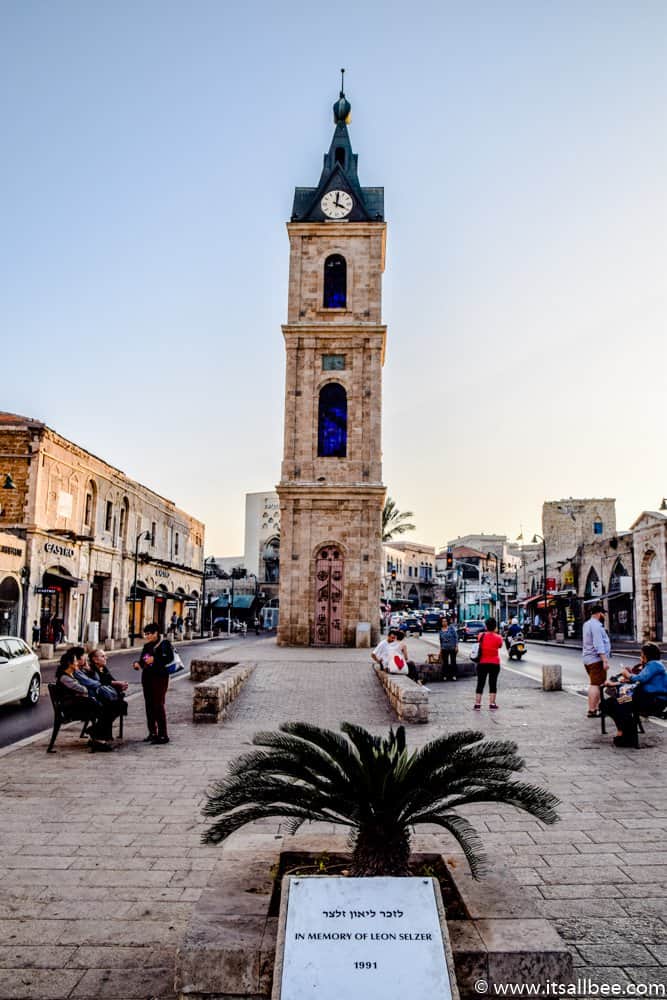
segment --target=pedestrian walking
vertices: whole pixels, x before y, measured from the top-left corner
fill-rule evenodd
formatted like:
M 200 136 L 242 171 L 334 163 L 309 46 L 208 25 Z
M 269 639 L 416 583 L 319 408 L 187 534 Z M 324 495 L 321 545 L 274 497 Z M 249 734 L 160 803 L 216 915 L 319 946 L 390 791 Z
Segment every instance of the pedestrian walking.
M 134 670 L 140 670 L 145 704 L 148 734 L 143 741 L 155 744 L 166 744 L 170 742 L 167 729 L 166 707 L 165 703 L 169 680 L 169 673 L 166 666 L 174 660 L 174 650 L 168 639 L 160 638 L 158 624 L 152 623 L 145 626 L 143 631 L 146 641 L 138 661 L 133 662 Z
M 171 616 L 168 628 L 168 632 L 174 639 L 176 636 L 178 625 L 178 616 L 176 612 L 173 612 Z
M 36 646 L 40 643 L 41 631 L 37 621 L 38 620 L 34 620 L 32 628 L 32 645 Z
M 606 683 L 611 649 L 609 637 L 604 627 L 605 610 L 601 603 L 592 607 L 589 619 L 584 624 L 582 634 L 582 653 L 583 663 L 589 677 L 588 700 L 588 718 L 595 718 L 600 716 L 600 686 Z
M 477 675 L 476 697 L 473 709 L 479 711 L 481 707 L 481 701 L 487 679 L 489 683 L 489 710 L 498 710 L 496 701 L 498 676 L 500 671 L 500 659 L 499 652 L 502 646 L 502 639 L 497 632 L 497 622 L 495 618 L 489 618 L 485 621 L 486 631 L 481 633 L 478 640 Z
M 458 631 L 452 619 L 443 619 L 441 621 L 441 628 L 439 634 L 441 663 L 442 665 L 442 680 L 457 681 L 457 675 Z

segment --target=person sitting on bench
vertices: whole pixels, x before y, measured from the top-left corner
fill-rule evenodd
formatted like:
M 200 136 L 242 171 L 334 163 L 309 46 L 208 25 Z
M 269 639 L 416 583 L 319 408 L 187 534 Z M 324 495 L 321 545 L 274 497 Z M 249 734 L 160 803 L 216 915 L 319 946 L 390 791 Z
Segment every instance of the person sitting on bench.
M 111 726 L 116 713 L 112 705 L 98 701 L 94 693 L 94 687 L 99 686 L 99 682 L 93 682 L 90 677 L 87 684 L 84 680 L 83 668 L 85 660 L 85 651 L 82 646 L 69 648 L 61 657 L 59 665 L 56 671 L 56 683 L 66 690 L 66 697 L 76 704 L 77 714 L 91 723 L 89 732 L 91 739 L 90 748 L 92 752 L 108 752 L 113 750 L 111 743 Z
M 622 747 L 637 747 L 637 739 L 635 714 L 648 715 L 662 714 L 667 705 L 667 670 L 661 659 L 661 651 L 655 643 L 646 643 L 641 648 L 641 671 L 635 675 L 625 668 L 617 681 L 607 681 L 606 688 L 618 688 L 622 691 L 622 685 L 631 684 L 633 689 L 617 698 L 605 699 L 604 710 L 615 721 L 617 728 L 617 734 L 614 738 L 614 745 Z

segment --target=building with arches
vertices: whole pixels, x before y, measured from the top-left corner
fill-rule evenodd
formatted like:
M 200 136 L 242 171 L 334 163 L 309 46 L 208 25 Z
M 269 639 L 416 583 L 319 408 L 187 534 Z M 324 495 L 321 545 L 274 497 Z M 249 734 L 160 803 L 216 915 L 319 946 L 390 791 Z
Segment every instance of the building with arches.
M 0 510 L 0 527 L 24 548 L 20 613 L 18 619 L 19 633 L 26 639 L 35 619 L 40 625 L 42 642 L 51 641 L 55 623 L 61 623 L 64 634 L 70 641 L 101 640 L 110 648 L 129 644 L 131 633 L 140 633 L 143 624 L 154 619 L 164 628 L 174 610 L 184 618 L 197 615 L 201 584 L 204 525 L 167 499 L 127 477 L 123 472 L 83 449 L 39 421 L 5 412 L 0 413 L 0 470 L 5 483 Z M 137 585 L 134 589 L 135 554 Z
M 381 514 L 385 496 L 381 467 L 381 401 L 386 332 L 381 315 L 382 275 L 384 270 L 386 231 L 383 188 L 361 187 L 357 172 L 357 156 L 352 150 L 348 129 L 351 107 L 342 89 L 333 109 L 334 133 L 317 186 L 296 189 L 288 231 L 290 250 L 287 323 L 283 327 L 286 352 L 286 375 L 283 459 L 278 493 L 280 505 L 280 612 L 278 643 L 293 645 L 354 645 L 357 623 L 370 622 L 372 642 L 379 634 L 382 553 Z

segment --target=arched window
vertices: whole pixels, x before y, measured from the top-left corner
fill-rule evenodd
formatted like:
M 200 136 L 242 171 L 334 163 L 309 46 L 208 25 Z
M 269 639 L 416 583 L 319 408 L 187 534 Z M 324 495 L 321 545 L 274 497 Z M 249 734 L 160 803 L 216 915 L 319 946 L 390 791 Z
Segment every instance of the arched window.
M 346 308 L 346 260 L 341 254 L 333 254 L 326 258 L 324 266 L 324 291 L 323 302 L 324 308 Z
M 318 457 L 346 457 L 347 430 L 347 396 L 344 387 L 338 383 L 328 383 L 320 389 L 318 413 Z
M 603 531 L 603 522 L 599 516 L 594 519 L 593 524 L 593 535 L 602 535 Z
M 599 577 L 594 567 L 591 567 L 588 574 L 585 587 L 585 598 L 589 599 L 601 596 L 602 590 Z

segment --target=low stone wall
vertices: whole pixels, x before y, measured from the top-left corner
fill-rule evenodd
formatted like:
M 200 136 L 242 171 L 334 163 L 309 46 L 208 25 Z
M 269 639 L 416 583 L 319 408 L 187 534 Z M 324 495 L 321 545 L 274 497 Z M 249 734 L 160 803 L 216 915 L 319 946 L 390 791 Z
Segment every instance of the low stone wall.
M 374 664 L 376 675 L 383 687 L 391 705 L 401 722 L 424 723 L 429 722 L 428 703 L 428 692 L 422 687 L 406 676 L 388 673 Z
M 224 660 L 213 654 L 207 657 L 192 659 L 190 663 L 190 679 L 196 683 L 206 680 L 238 665 L 239 661 Z
M 243 685 L 255 668 L 255 663 L 239 663 L 212 677 L 195 685 L 193 693 L 193 721 L 197 723 L 202 722 L 216 723 L 222 719 L 226 713 L 227 707 L 238 695 Z

